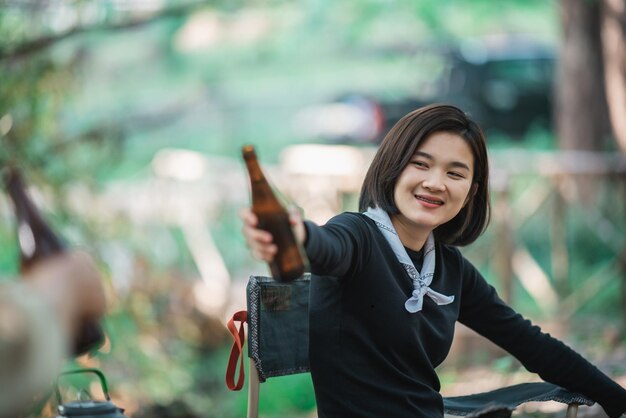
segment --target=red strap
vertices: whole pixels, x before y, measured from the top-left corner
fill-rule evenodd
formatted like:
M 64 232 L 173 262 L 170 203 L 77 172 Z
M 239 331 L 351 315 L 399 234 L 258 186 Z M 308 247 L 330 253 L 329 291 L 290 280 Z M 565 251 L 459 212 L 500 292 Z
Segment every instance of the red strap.
M 241 389 L 244 383 L 244 358 L 243 347 L 245 340 L 244 328 L 243 324 L 247 321 L 247 311 L 246 310 L 236 312 L 228 322 L 227 326 L 234 338 L 234 342 L 231 351 L 226 372 L 226 386 L 232 391 L 242 390 Z M 236 372 L 238 356 L 240 361 L 238 382 L 235 385 L 234 378 Z M 238 330 L 234 321 L 240 321 L 240 326 Z

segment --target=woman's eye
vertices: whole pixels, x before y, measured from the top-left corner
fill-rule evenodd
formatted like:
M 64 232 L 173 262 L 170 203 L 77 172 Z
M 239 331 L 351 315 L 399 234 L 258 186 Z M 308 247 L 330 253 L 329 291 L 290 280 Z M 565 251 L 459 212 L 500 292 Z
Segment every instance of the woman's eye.
M 450 172 L 448 173 L 451 177 L 458 178 L 464 178 L 464 177 L 461 173 L 455 172 Z
M 417 167 L 426 168 L 428 167 L 426 163 L 421 161 L 413 161 L 412 163 Z

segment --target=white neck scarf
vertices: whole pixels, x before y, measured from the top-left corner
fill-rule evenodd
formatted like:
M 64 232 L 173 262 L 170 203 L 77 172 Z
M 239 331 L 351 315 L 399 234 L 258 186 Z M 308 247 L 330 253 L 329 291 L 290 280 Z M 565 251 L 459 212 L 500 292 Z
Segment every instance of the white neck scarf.
M 434 277 L 435 263 L 435 252 L 434 237 L 431 231 L 427 239 L 424 249 L 422 271 L 420 272 L 416 269 L 398 235 L 387 212 L 377 207 L 373 208 L 370 207 L 364 214 L 373 220 L 391 247 L 398 260 L 405 269 L 412 280 L 414 289 L 411 296 L 405 303 L 405 307 L 408 312 L 414 313 L 422 310 L 424 295 L 428 295 L 437 305 L 445 305 L 454 302 L 454 296 L 447 296 L 433 290 L 429 287 Z

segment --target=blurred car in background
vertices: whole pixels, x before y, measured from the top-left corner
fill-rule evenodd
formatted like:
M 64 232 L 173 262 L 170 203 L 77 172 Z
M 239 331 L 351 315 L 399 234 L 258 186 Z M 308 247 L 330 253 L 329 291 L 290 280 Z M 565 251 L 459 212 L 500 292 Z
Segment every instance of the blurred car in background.
M 379 143 L 387 132 L 400 118 L 416 108 L 433 103 L 447 103 L 456 105 L 472 115 L 488 134 L 503 134 L 514 140 L 521 140 L 530 128 L 550 129 L 552 116 L 552 98 L 555 63 L 554 47 L 524 38 L 506 37 L 469 41 L 453 47 L 439 48 L 436 52 L 443 62 L 441 70 L 431 83 L 420 86 L 418 94 L 400 99 L 391 99 L 356 93 L 346 94 L 329 103 L 307 109 L 297 117 L 308 120 L 307 126 L 314 128 L 313 136 L 326 142 L 343 143 Z

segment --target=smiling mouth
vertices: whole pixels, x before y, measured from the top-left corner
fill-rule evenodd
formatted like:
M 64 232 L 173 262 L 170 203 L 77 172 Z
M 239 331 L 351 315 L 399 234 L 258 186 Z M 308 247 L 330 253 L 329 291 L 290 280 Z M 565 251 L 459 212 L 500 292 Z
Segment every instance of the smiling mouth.
M 440 200 L 434 199 L 430 199 L 422 196 L 416 195 L 415 194 L 415 198 L 418 200 L 420 200 L 431 204 L 438 205 L 443 205 L 444 202 Z

